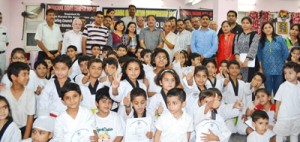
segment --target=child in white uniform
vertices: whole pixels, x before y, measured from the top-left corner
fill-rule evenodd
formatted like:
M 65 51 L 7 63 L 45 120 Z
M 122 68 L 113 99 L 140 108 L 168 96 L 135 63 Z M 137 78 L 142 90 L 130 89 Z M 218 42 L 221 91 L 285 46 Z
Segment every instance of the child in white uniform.
M 151 57 L 152 51 L 149 49 L 143 49 L 140 54 L 141 58 L 140 60 L 143 62 L 144 71 L 147 72 L 153 71 L 153 68 L 151 64 Z
M 78 85 L 74 83 L 66 83 L 62 88 L 60 97 L 62 101 L 67 108 L 67 109 L 58 116 L 55 121 L 54 133 L 53 142 L 57 142 L 84 141 L 89 142 L 87 141 L 97 142 L 97 135 L 95 125 L 95 118 L 92 114 L 90 110 L 89 110 L 84 107 L 79 106 L 82 98 L 81 91 L 79 85 Z
M 98 90 L 96 94 L 96 102 L 98 110 L 97 114 L 95 115 L 96 125 L 96 130 L 98 137 L 98 141 L 106 141 L 121 142 L 123 138 L 124 132 L 122 125 L 121 117 L 115 112 L 111 111 L 113 100 L 110 98 L 109 93 L 109 87 L 105 86 L 104 87 Z
M 273 135 L 275 134 L 270 133 L 268 129 L 268 125 L 269 119 L 268 114 L 264 111 L 260 110 L 255 110 L 251 116 L 252 120 L 252 125 L 254 126 L 255 130 L 256 131 L 251 132 L 247 137 L 247 142 L 269 142 L 271 137 L 275 136 Z
M 48 142 L 51 138 L 52 140 L 54 128 L 54 123 L 55 119 L 53 117 L 47 116 L 40 116 L 34 121 L 31 136 L 31 138 L 23 140 L 21 141 L 24 142 Z
M 68 78 L 68 75 L 71 70 L 70 71 L 71 63 L 71 59 L 66 55 L 59 55 L 54 59 L 53 63 L 54 71 L 56 78 L 48 81 L 48 82 L 45 86 L 40 96 L 40 99 L 38 103 L 39 108 L 38 109 L 38 114 L 39 116 L 39 112 L 46 112 L 50 114 L 51 116 L 56 117 L 61 113 L 65 111 L 66 107 L 62 102 L 60 97 L 61 93 L 61 88 L 67 83 L 72 81 L 70 80 L 72 79 Z M 90 92 L 89 91 L 86 87 L 82 86 L 80 86 L 83 96 L 84 100 L 87 96 L 91 96 Z
M 186 95 L 183 89 L 174 88 L 169 91 L 167 95 L 167 99 L 168 111 L 162 114 L 157 121 L 155 125 L 156 129 L 156 131 L 154 137 L 154 142 L 188 142 L 190 137 L 190 134 L 193 130 L 193 121 L 191 116 L 184 111 L 183 110 L 184 107 L 186 103 L 185 100 L 186 99 Z
M 150 102 L 147 108 L 147 112 L 151 114 L 152 117 L 161 115 L 164 111 L 168 111 L 167 106 L 166 100 L 167 96 L 167 92 L 172 89 L 179 85 L 180 82 L 179 77 L 176 72 L 172 69 L 162 69 L 158 74 L 155 81 L 156 84 L 161 86 L 162 88 L 160 93 L 156 93 L 155 95 L 151 97 Z
M 195 127 L 196 134 L 196 138 L 195 138 L 197 142 L 208 141 L 215 141 L 226 142 L 229 140 L 231 133 L 229 129 L 227 127 L 225 123 L 223 118 L 217 113 L 216 109 L 218 109 L 221 103 L 219 99 L 218 93 L 215 92 L 211 90 L 205 90 L 200 93 L 199 102 L 198 100 L 199 106 L 197 109 L 194 109 L 193 116 L 193 123 Z
M 71 69 L 73 71 L 69 74 L 69 78 L 73 79 L 76 76 L 80 74 L 81 74 L 80 68 L 78 63 L 77 52 L 77 47 L 73 45 L 71 45 L 67 47 L 67 52 L 66 54 L 70 57 L 72 61 L 72 64 Z
M 289 62 L 284 65 L 284 76 L 286 80 L 285 82 L 281 84 L 274 98 L 276 101 L 276 109 L 275 120 L 277 117 L 277 120 L 275 124 L 273 129 L 276 134 L 276 141 L 279 142 L 283 142 L 283 137 L 288 136 L 290 136 L 290 141 L 293 142 L 297 142 L 298 140 L 298 136 L 300 132 L 300 83 L 297 79 L 297 74 L 299 74 L 300 70 L 300 69 L 299 65 L 293 62 Z
M 216 67 L 216 61 L 211 59 L 212 60 L 207 59 L 209 60 L 204 60 L 206 61 L 205 64 L 205 65 L 208 70 L 208 74 L 209 74 L 208 78 L 208 82 L 209 82 L 211 87 L 214 88 L 216 88 L 222 92 L 223 91 L 223 87 L 224 79 L 226 78 L 219 78 L 221 79 L 214 77 L 217 75 L 215 75 L 217 70 Z
M 74 82 L 79 83 L 77 82 L 81 82 L 82 78 L 88 74 L 88 69 L 87 67 L 88 61 L 92 59 L 91 57 L 86 55 L 81 55 L 83 56 L 79 56 L 78 59 L 78 64 L 80 69 L 80 73 L 79 73 L 72 78 L 71 78 Z
M 0 141 L 3 142 L 18 142 L 22 140 L 21 132 L 16 124 L 17 123 L 14 123 L 12 119 L 10 109 L 11 111 L 10 106 L 6 98 L 2 96 L 0 96 L 0 127 Z
M 134 58 L 132 58 L 127 62 L 125 63 L 123 67 L 122 74 L 120 75 L 118 75 L 116 71 L 114 78 L 114 79 L 111 86 L 110 87 L 109 93 L 111 98 L 115 101 L 120 103 L 119 109 L 118 111 L 119 113 L 123 106 L 124 108 L 123 100 L 125 96 L 129 95 L 130 91 L 134 88 L 141 88 L 145 90 L 147 90 L 147 89 L 142 79 L 144 78 L 145 74 L 143 67 L 140 61 Z
M 154 134 L 153 135 L 154 129 L 154 120 L 152 116 L 147 112 L 146 113 L 147 97 L 146 93 L 143 89 L 139 88 L 135 88 L 130 92 L 130 96 L 125 97 L 124 100 L 124 105 L 125 107 L 124 114 L 122 114 L 122 116 L 127 125 L 126 126 L 126 130 L 128 129 L 127 126 L 129 126 L 130 124 L 128 125 L 127 122 L 128 119 L 140 118 L 147 119 L 150 124 L 148 124 L 149 128 L 149 129 L 146 130 L 144 134 L 145 138 L 147 138 L 151 140 Z M 125 142 L 127 138 L 125 136 Z
M 14 121 L 20 129 L 22 134 L 23 138 L 28 138 L 30 135 L 32 125 L 33 121 L 33 116 L 35 113 L 35 109 L 36 105 L 35 98 L 33 91 L 25 86 L 28 81 L 29 77 L 29 67 L 27 64 L 20 62 L 13 62 L 15 63 L 11 63 L 9 67 L 8 66 L 7 74 L 9 78 L 12 83 L 11 87 L 7 88 L 1 92 L 1 96 L 2 94 L 8 101 L 10 105 L 11 109 L 12 117 Z

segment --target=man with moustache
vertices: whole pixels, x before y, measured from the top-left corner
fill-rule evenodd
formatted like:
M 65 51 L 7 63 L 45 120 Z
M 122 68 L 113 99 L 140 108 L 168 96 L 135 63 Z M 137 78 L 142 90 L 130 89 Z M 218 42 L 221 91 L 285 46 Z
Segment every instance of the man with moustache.
M 38 58 L 39 60 L 43 60 L 46 57 L 48 57 L 53 60 L 56 56 L 60 55 L 62 47 L 62 34 L 58 25 L 54 23 L 55 19 L 55 13 L 54 9 L 48 9 L 46 12 L 46 21 L 38 25 L 38 27 L 36 31 L 35 38 L 36 41 L 38 46 L 41 50 L 38 54 Z
M 192 32 L 193 31 L 193 27 L 190 19 L 185 19 L 184 22 L 185 30 Z M 177 27 L 178 29 L 178 26 Z
M 190 52 L 190 44 L 191 36 L 191 32 L 190 32 L 186 30 L 185 29 L 185 25 L 182 19 L 178 19 L 177 22 L 177 29 L 178 31 L 175 41 L 174 53 L 173 54 L 178 51 L 185 50 L 190 54 L 191 50 Z
M 165 30 L 161 33 L 161 37 L 164 43 L 163 45 L 163 49 L 164 49 L 168 52 L 170 61 L 173 60 L 173 51 L 175 42 L 176 34 L 172 32 L 172 25 L 170 21 L 166 21 L 164 24 L 163 30 Z
M 135 22 L 136 24 L 136 20 L 137 21 L 135 16 L 136 10 L 136 6 L 134 5 L 129 5 L 128 10 L 129 16 L 127 16 L 120 19 L 125 23 L 125 27 L 127 27 L 128 23 L 131 22 Z
M 111 26 L 113 22 L 111 16 L 106 15 L 105 17 L 104 15 L 104 18 L 103 25 L 108 28 L 109 32 L 110 33 L 114 31 L 115 30 L 111 28 Z
M 73 20 L 72 27 L 73 29 L 66 32 L 65 32 L 63 40 L 62 51 L 61 53 L 66 55 L 67 49 L 70 45 L 74 45 L 77 49 L 77 53 L 80 54 L 82 53 L 82 48 L 81 44 L 82 46 L 81 40 L 82 42 L 82 32 L 79 30 L 81 30 L 82 22 L 80 19 L 76 18 Z
M 206 14 L 203 14 L 201 18 L 201 28 L 198 29 L 200 30 L 196 30 L 192 33 L 191 42 L 191 49 L 192 53 L 197 53 L 201 55 L 201 61 L 205 60 L 203 59 L 211 58 L 216 54 L 218 47 L 218 39 L 215 31 L 212 30 L 208 28 L 210 20 L 210 16 Z
M 144 48 L 145 49 L 149 49 L 153 51 L 156 48 L 162 48 L 163 46 L 163 42 L 161 36 L 162 31 L 159 29 L 158 29 L 155 27 L 156 23 L 155 16 L 153 15 L 148 15 L 147 18 L 146 17 L 148 27 L 143 29 L 140 33 L 139 37 L 140 39 L 140 46 Z
M 198 30 L 199 29 L 201 25 L 200 21 L 198 17 L 193 17 L 192 19 L 192 23 L 194 30 Z
M 237 22 L 236 24 L 237 16 L 237 12 L 232 10 L 229 10 L 227 13 L 227 20 L 231 26 L 231 32 L 237 35 L 243 32 L 243 30 L 241 26 L 241 24 L 240 26 Z M 221 27 L 218 33 L 218 35 L 222 34 L 223 32 L 222 28 Z

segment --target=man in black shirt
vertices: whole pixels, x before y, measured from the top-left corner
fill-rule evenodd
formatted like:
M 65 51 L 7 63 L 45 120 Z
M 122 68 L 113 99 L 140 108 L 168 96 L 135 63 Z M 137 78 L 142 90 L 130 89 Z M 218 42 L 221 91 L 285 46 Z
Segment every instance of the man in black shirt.
M 241 24 L 240 26 L 237 22 L 236 24 L 237 16 L 237 12 L 232 10 L 229 10 L 227 13 L 227 19 L 232 28 L 231 31 L 233 33 L 237 35 L 243 32 L 243 30 L 241 26 Z M 218 36 L 223 33 L 222 29 L 221 27 L 218 33 Z

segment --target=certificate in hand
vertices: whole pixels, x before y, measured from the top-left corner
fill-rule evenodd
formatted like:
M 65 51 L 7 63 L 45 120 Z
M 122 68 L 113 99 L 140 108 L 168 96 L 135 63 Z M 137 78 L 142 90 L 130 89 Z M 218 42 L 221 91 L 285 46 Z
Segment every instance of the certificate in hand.
M 244 62 L 247 56 L 247 53 L 240 53 L 240 61 L 243 62 Z M 246 66 L 251 67 L 255 67 L 255 57 L 253 60 L 249 60 L 248 63 L 248 65 Z
M 218 136 L 219 134 L 220 136 L 221 130 L 220 125 L 217 120 L 212 120 L 206 119 L 199 123 L 195 129 L 196 133 L 196 142 L 202 142 L 204 141 L 200 138 L 205 135 L 201 134 L 204 133 L 208 134 L 210 133 L 209 130 L 213 133 Z
M 125 142 L 148 142 L 151 140 L 146 137 L 146 133 L 150 131 L 151 125 L 151 119 L 146 117 L 144 118 L 135 118 L 127 119 L 126 129 L 125 136 Z

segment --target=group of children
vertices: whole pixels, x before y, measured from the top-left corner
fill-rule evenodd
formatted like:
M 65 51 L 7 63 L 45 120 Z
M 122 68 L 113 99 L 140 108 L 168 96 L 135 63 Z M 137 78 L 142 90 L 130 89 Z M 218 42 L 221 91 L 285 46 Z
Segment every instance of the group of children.
M 146 131 L 142 131 L 145 141 L 162 142 L 186 142 L 219 141 L 225 142 L 229 140 L 232 133 L 248 135 L 247 142 L 284 141 L 288 135 L 291 142 L 298 141 L 298 136 L 300 132 L 300 86 L 297 76 L 300 72 L 299 62 L 293 62 L 299 60 L 299 56 L 295 57 L 294 51 L 299 51 L 299 48 L 291 50 L 291 61 L 285 64 L 283 73 L 286 81 L 281 85 L 274 98 L 276 104 L 272 103 L 272 95 L 264 87 L 265 78 L 264 74 L 259 72 L 255 74 L 251 82 L 243 82 L 240 77 L 240 64 L 236 61 L 223 60 L 217 69 L 215 60 L 206 59 L 201 63 L 200 54 L 192 53 L 188 56 L 187 51 L 181 51 L 174 54 L 174 59 L 170 59 L 168 53 L 163 49 L 157 49 L 153 51 L 146 49 L 138 48 L 135 55 L 127 55 L 126 46 L 120 45 L 115 52 L 110 46 L 101 47 L 95 44 L 92 48 L 92 56 L 77 55 L 77 49 L 74 45 L 67 48 L 67 55 L 59 55 L 52 61 L 46 57 L 44 61 L 37 61 L 34 65 L 34 70 L 31 70 L 27 63 L 25 52 L 22 48 L 15 48 L 11 55 L 11 63 L 1 81 L 0 90 L 0 142 L 22 141 L 45 142 L 49 141 L 58 142 L 82 141 L 103 142 L 114 142 L 129 141 L 133 135 L 127 135 L 128 121 L 132 119 L 146 119 L 150 122 L 149 127 Z

